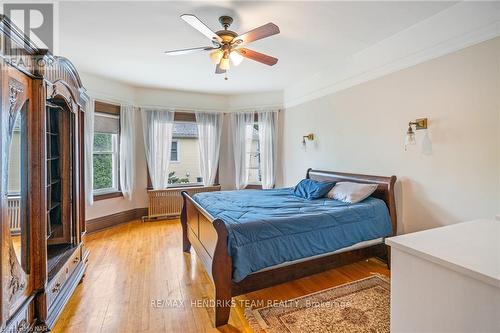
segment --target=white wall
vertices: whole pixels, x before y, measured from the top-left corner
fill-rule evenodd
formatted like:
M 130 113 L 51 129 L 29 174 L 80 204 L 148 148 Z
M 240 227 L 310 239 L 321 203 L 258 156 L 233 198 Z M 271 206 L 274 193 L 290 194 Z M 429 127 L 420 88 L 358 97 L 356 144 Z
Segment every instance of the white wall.
M 116 103 L 124 103 L 135 104 L 136 94 L 134 87 L 112 80 L 86 73 L 79 72 L 80 78 L 90 97 L 100 100 Z
M 500 206 L 499 182 L 500 166 L 500 99 L 500 37 L 462 50 L 300 105 L 288 108 L 283 112 L 284 120 L 283 171 L 284 185 L 292 185 L 302 178 L 307 168 L 311 168 L 381 175 L 397 175 L 399 180 L 397 199 L 401 226 L 399 232 L 409 232 L 481 217 L 490 217 L 496 214 Z M 418 145 L 410 147 L 409 152 L 404 152 L 403 141 L 408 122 L 421 117 L 428 117 L 430 121 L 428 132 L 417 131 Z M 304 151 L 301 147 L 301 136 L 313 132 L 318 138 Z M 424 136 L 428 139 L 425 153 L 423 149 Z
M 272 91 L 270 92 L 250 93 L 228 96 L 227 100 L 228 104 L 228 109 L 233 111 L 253 109 L 268 108 L 281 108 L 283 103 L 283 91 Z
M 188 109 L 219 111 L 224 112 L 227 108 L 227 96 L 223 95 L 196 93 L 182 91 L 159 89 L 135 88 L 135 104 L 142 106 L 154 106 L 167 107 L 179 109 Z

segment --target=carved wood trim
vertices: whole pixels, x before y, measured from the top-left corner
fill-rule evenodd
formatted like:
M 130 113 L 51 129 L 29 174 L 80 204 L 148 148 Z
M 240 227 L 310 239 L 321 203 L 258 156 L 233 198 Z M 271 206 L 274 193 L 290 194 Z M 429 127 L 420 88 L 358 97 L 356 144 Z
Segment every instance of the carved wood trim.
M 12 78 L 9 78 L 8 86 L 9 90 L 9 121 L 8 126 L 9 134 L 12 132 L 17 114 L 21 103 L 19 101 L 25 99 L 20 97 L 25 96 L 25 89 L 24 85 L 20 82 Z
M 10 274 L 8 287 L 9 291 L 9 302 L 13 301 L 15 296 L 23 291 L 26 287 L 26 277 L 24 272 L 20 266 L 18 262 L 16 254 L 12 244 L 10 244 L 9 249 L 9 264 Z

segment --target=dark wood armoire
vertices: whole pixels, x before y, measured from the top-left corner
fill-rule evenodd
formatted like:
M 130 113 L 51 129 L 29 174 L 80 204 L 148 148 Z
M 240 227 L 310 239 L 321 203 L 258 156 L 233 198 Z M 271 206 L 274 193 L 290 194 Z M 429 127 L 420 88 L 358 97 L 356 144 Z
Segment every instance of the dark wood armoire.
M 0 180 L 1 202 L 0 227 L 0 319 L 2 332 L 26 332 L 50 330 L 82 278 L 87 265 L 88 252 L 84 245 L 85 226 L 84 183 L 84 109 L 88 99 L 77 72 L 71 62 L 64 58 L 55 56 L 45 50 L 39 49 L 5 16 L 0 15 L 0 91 L 0 137 L 1 175 Z

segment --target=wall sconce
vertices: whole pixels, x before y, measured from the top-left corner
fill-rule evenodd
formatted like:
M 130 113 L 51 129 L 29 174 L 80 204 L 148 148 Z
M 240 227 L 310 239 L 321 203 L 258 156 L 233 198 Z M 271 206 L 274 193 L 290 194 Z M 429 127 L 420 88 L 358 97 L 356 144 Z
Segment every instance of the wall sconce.
M 303 136 L 303 138 L 302 143 L 305 148 L 306 145 L 306 138 L 309 141 L 313 141 L 315 138 L 314 134 L 310 133 L 310 134 Z
M 412 126 L 415 126 L 415 130 L 427 129 L 428 125 L 428 119 L 426 118 L 421 118 L 409 123 L 407 132 L 406 134 L 404 146 L 405 146 L 405 151 L 407 150 L 407 146 L 411 145 L 415 145 L 416 143 L 415 133 Z

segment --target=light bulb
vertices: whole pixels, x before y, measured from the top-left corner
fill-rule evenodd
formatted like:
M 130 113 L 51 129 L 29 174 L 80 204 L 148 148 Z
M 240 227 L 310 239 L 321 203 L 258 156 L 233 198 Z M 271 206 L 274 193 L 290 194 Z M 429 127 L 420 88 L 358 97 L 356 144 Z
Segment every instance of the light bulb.
M 211 52 L 210 55 L 209 55 L 213 64 L 218 64 L 222 58 L 223 56 L 223 52 L 221 50 L 218 50 Z
M 236 51 L 232 51 L 230 54 L 230 58 L 232 62 L 235 66 L 238 66 L 242 62 L 244 58 L 240 53 Z
M 404 146 L 406 151 L 408 146 L 411 145 L 416 145 L 416 142 L 415 133 L 411 127 L 411 125 L 408 129 L 405 139 Z
M 219 67 L 223 70 L 229 70 L 230 66 L 229 59 L 227 58 L 223 58 L 220 60 Z

